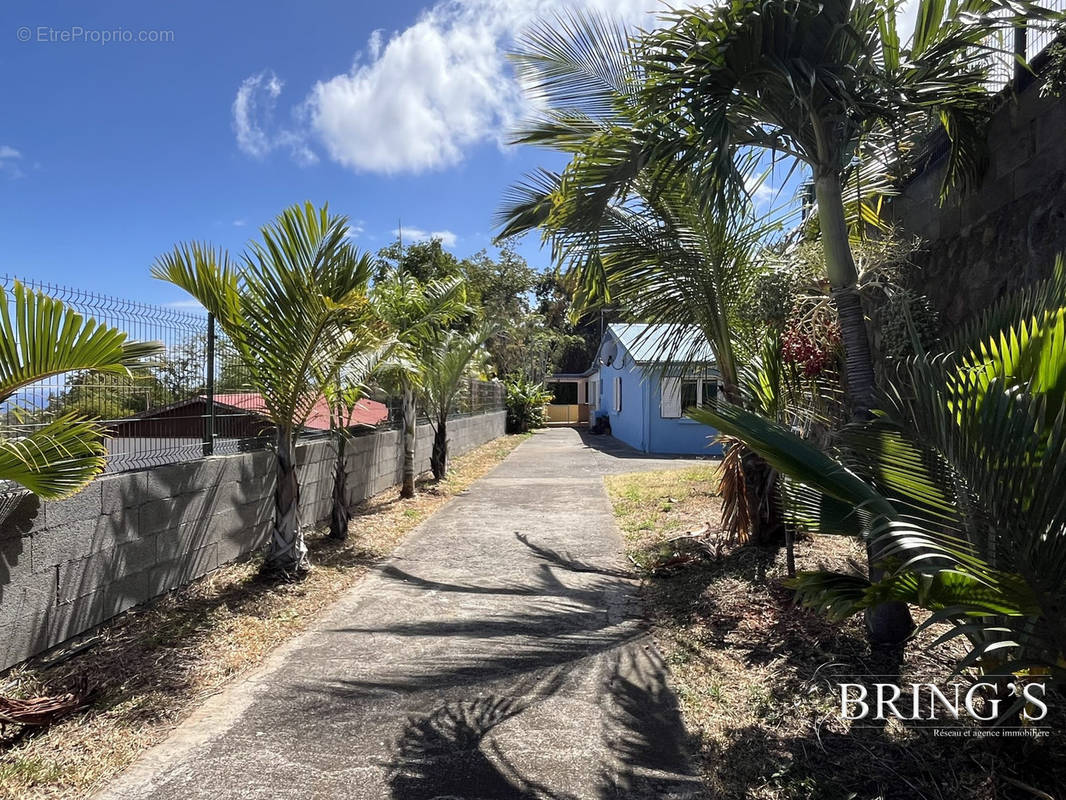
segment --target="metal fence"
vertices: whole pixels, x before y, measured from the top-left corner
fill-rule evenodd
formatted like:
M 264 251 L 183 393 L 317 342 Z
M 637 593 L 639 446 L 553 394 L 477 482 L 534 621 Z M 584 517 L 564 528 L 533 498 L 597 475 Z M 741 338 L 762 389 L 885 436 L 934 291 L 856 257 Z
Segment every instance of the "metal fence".
M 25 434 L 63 412 L 75 411 L 101 420 L 107 429 L 108 472 L 117 472 L 190 460 L 213 454 L 227 454 L 268 446 L 272 427 L 263 415 L 263 402 L 249 384 L 247 369 L 209 315 L 167 306 L 147 304 L 20 278 L 23 284 L 64 302 L 71 309 L 126 332 L 133 340 L 162 342 L 165 351 L 130 378 L 90 371 L 69 373 L 40 381 L 9 398 L 1 408 L 4 436 Z M 497 383 L 467 379 L 457 397 L 454 414 L 460 416 L 504 409 L 503 387 Z M 380 394 L 361 400 L 352 417 L 351 424 L 366 432 L 399 424 L 399 402 Z M 330 426 L 329 409 L 321 399 L 307 421 L 304 436 L 327 435 Z M 1 276 L 0 283 L 8 289 L 16 278 Z
M 990 66 L 988 89 L 996 93 L 1012 85 L 1016 91 L 1025 87 L 1031 76 L 1024 63 L 1032 64 L 1058 36 L 1058 25 L 1054 22 L 1030 20 L 1027 25 L 1011 30 L 1000 30 L 990 36 L 988 43 L 992 51 L 989 56 Z M 1066 0 L 1047 0 L 1039 4 L 1048 9 L 1057 12 L 1066 11 Z

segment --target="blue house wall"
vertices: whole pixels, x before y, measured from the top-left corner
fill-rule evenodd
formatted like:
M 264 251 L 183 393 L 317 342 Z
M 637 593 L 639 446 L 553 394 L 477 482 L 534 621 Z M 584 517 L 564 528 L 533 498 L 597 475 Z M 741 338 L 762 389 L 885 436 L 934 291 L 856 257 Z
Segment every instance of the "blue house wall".
M 613 365 L 601 365 L 599 371 L 599 393 L 596 413 L 607 412 L 611 426 L 611 435 L 638 450 L 651 454 L 676 455 L 722 455 L 722 446 L 711 442 L 717 430 L 687 418 L 663 418 L 661 414 L 661 398 L 660 377 L 653 366 L 647 369 L 637 363 L 619 342 L 618 356 Z M 613 388 L 614 378 L 622 378 L 622 408 L 620 412 L 614 412 Z
M 600 391 L 601 399 L 598 409 L 607 411 L 609 416 L 612 436 L 643 452 L 650 452 L 647 446 L 649 441 L 646 408 L 647 382 L 638 366 L 633 364 L 632 359 L 625 358 L 626 366 L 620 368 L 605 365 L 600 367 Z M 614 380 L 621 377 L 622 407 L 620 412 L 614 412 Z

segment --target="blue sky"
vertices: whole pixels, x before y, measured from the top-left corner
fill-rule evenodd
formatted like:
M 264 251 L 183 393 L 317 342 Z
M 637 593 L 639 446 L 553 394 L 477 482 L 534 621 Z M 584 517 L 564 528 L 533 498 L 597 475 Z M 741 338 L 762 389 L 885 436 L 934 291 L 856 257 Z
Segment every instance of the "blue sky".
M 260 3 L 189 1 L 175 4 L 95 1 L 58 3 L 5 3 L 0 11 L 0 271 L 152 302 L 182 302 L 181 292 L 149 277 L 150 263 L 179 240 L 206 240 L 238 250 L 257 227 L 292 202 L 326 202 L 353 220 L 353 235 L 359 247 L 375 250 L 392 239 L 400 219 L 409 239 L 436 234 L 460 257 L 491 245 L 493 215 L 506 188 L 535 166 L 559 167 L 563 161 L 555 153 L 505 146 L 506 132 L 526 111 L 503 55 L 517 33 L 538 16 L 575 5 L 613 12 L 647 26 L 655 0 L 456 0 L 440 3 L 310 0 L 286 11 L 274 11 Z M 549 265 L 534 236 L 519 247 L 535 267 Z
M 293 109 L 304 104 L 316 83 L 347 77 L 360 51 L 366 65 L 373 31 L 384 44 L 405 35 L 424 10 L 418 3 L 305 2 L 296 10 L 273 14 L 258 3 L 189 2 L 165 5 L 140 2 L 4 4 L 0 14 L 0 233 L 1 271 L 154 302 L 181 300 L 180 292 L 148 277 L 151 261 L 178 240 L 207 239 L 237 250 L 256 227 L 292 201 L 326 201 L 356 222 L 358 246 L 376 249 L 392 238 L 399 218 L 407 228 L 444 233 L 445 241 L 460 257 L 490 244 L 492 214 L 504 189 L 530 167 L 553 161 L 550 153 L 501 148 L 494 130 L 481 139 L 459 136 L 457 148 L 435 160 L 432 152 L 404 163 L 402 155 L 417 144 L 395 140 L 395 124 L 377 126 L 377 137 L 402 153 L 392 164 L 342 163 L 314 128 L 301 132 L 315 163 L 284 144 L 287 129 L 298 125 Z M 239 145 L 234 103 L 245 82 L 263 74 L 257 105 L 261 113 L 271 77 L 282 87 L 270 119 L 263 112 L 248 122 L 268 139 L 265 149 Z M 85 31 L 173 31 L 172 43 L 98 42 L 46 41 L 79 27 Z M 431 77 L 419 71 L 433 64 L 411 64 L 393 58 L 412 73 L 371 84 L 366 113 Z M 460 112 L 443 123 L 463 129 L 463 97 L 415 98 L 412 105 L 449 104 Z M 504 120 L 496 108 L 479 115 L 475 97 L 466 114 L 497 126 Z M 547 262 L 532 240 L 522 247 L 535 265 Z M 373 131 L 361 130 L 352 142 L 333 144 L 357 151 Z M 457 22 L 444 18 L 435 27 L 445 31 Z M 29 42 L 19 41 L 21 27 L 31 30 Z M 433 145 L 447 150 L 447 133 Z

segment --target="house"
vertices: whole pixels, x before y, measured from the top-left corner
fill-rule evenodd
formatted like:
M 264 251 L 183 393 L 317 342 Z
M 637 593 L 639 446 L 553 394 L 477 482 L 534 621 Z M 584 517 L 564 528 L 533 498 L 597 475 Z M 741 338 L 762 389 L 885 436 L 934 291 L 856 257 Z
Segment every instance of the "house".
M 262 446 L 263 440 L 272 434 L 273 426 L 264 415 L 265 405 L 259 393 L 216 393 L 213 405 L 213 436 L 207 436 L 208 397 L 200 395 L 148 410 L 131 417 L 107 422 L 108 470 L 114 472 L 199 458 L 209 452 L 221 455 Z M 358 402 L 347 422 L 348 427 L 369 430 L 389 419 L 389 411 L 385 404 L 365 398 Z M 330 429 L 329 405 L 320 397 L 305 423 L 302 434 L 324 433 Z
M 718 396 L 719 381 L 712 351 L 701 331 L 696 326 L 680 325 L 610 324 L 606 330 L 591 371 L 582 378 L 592 418 L 606 415 L 610 423 L 611 435 L 640 451 L 651 454 L 694 455 L 722 455 L 721 445 L 712 442 L 716 430 L 684 416 L 685 409 L 711 402 Z
M 200 395 L 146 411 L 109 425 L 109 435 L 115 438 L 202 438 L 204 431 L 204 420 L 208 412 L 206 396 Z M 218 393 L 213 398 L 216 436 L 228 438 L 256 438 L 266 433 L 273 427 L 264 415 L 266 407 L 262 397 L 256 393 Z M 388 408 L 382 403 L 364 398 L 358 401 L 347 423 L 347 427 L 378 425 L 388 419 Z M 319 397 L 304 425 L 304 433 L 328 431 L 330 427 L 330 412 L 326 399 Z

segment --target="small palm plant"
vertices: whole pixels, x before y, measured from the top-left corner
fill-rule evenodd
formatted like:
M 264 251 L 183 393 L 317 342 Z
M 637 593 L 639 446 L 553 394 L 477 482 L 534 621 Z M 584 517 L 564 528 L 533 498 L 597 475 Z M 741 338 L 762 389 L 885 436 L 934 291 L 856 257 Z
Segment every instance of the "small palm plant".
M 801 573 L 794 583 L 802 600 L 838 619 L 892 601 L 905 601 L 934 611 L 927 624 L 945 621 L 953 626 L 944 639 L 966 635 L 972 647 L 962 666 L 976 663 L 990 673 L 1033 672 L 1066 678 L 1066 634 L 1061 617 L 1066 598 L 1066 272 L 1060 259 L 1053 278 L 1004 299 L 949 340 L 941 352 L 919 355 L 902 364 L 875 420 L 851 425 L 838 434 L 833 449 L 823 452 L 781 425 L 729 404 L 693 412 L 694 417 L 738 436 L 787 476 L 788 509 L 796 525 L 819 533 L 863 535 L 886 574 L 876 578 L 826 572 Z
M 399 268 L 389 271 L 374 284 L 372 298 L 375 311 L 397 343 L 391 363 L 380 370 L 381 378 L 400 392 L 402 403 L 403 464 L 401 498 L 412 498 L 415 493 L 417 399 L 420 377 L 418 354 L 441 329 L 470 312 L 465 300 L 465 284 L 460 276 L 434 279 L 424 283 Z
M 0 403 L 6 403 L 19 391 L 54 376 L 86 369 L 130 378 L 132 368 L 163 349 L 158 342 L 131 342 L 123 331 L 97 323 L 43 293 L 33 291 L 16 281 L 10 290 L 0 287 Z M 0 443 L 0 481 L 12 481 L 50 501 L 75 494 L 101 472 L 105 465 L 104 428 L 84 415 L 68 412 L 28 432 L 20 426 L 4 431 Z
M 351 355 L 364 349 L 378 336 L 366 293 L 374 262 L 368 254 L 359 255 L 347 240 L 347 219 L 310 204 L 289 207 L 261 230 L 262 241 L 253 241 L 235 264 L 225 251 L 196 243 L 178 245 L 172 253 L 159 257 L 152 274 L 184 289 L 213 314 L 246 368 L 250 387 L 261 395 L 267 416 L 276 428 L 275 517 L 264 569 L 288 574 L 307 570 L 306 548 L 299 519 L 299 487 L 295 455 L 296 439 L 317 401 Z
M 323 378 L 322 382 L 325 387 L 325 397 L 330 415 L 330 427 L 335 446 L 336 457 L 330 527 L 330 537 L 339 540 L 347 539 L 351 517 L 347 486 L 347 446 L 352 438 L 352 419 L 357 407 L 367 394 L 376 371 L 386 362 L 395 346 L 395 341 L 380 340 L 374 347 L 352 355 L 332 380 Z
M 419 357 L 420 373 L 420 395 L 434 431 L 434 439 L 430 463 L 434 478 L 439 481 L 446 476 L 448 465 L 448 451 L 447 428 L 448 417 L 453 411 L 464 381 L 478 355 L 482 354 L 485 342 L 499 330 L 495 324 L 486 323 L 467 332 L 443 330 L 429 340 Z

